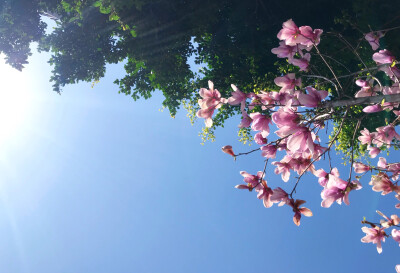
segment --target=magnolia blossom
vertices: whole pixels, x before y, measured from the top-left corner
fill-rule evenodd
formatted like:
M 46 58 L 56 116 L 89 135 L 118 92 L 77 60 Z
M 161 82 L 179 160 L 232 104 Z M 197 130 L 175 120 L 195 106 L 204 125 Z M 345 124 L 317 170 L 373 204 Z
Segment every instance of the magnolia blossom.
M 257 175 L 252 175 L 248 173 L 245 171 L 241 171 L 240 173 L 243 177 L 244 178 L 244 182 L 248 184 L 244 185 L 242 184 L 240 185 L 236 185 L 235 188 L 242 189 L 247 189 L 251 192 L 254 188 L 259 189 L 261 188 L 260 183 L 260 182 L 264 176 L 262 172 L 258 172 Z
M 267 138 L 264 138 L 261 133 L 256 133 L 258 134 L 255 134 L 254 138 L 255 142 L 259 145 L 263 145 L 268 143 L 268 142 Z
M 385 236 L 387 236 L 383 228 L 378 227 L 370 228 L 366 227 L 362 227 L 362 231 L 367 234 L 361 240 L 361 242 L 366 243 L 372 243 L 377 244 L 377 250 L 379 254 L 382 252 L 382 248 L 381 243 L 382 241 L 385 242 Z
M 228 154 L 234 157 L 235 158 L 236 156 L 234 152 L 233 151 L 232 146 L 228 145 L 224 146 L 223 145 L 222 150 L 223 152 Z
M 244 111 L 240 111 L 242 112 L 242 120 L 240 124 L 237 126 L 240 128 L 246 128 L 250 126 L 252 122 L 252 118 L 248 115 L 246 111 L 242 110 Z
M 328 208 L 336 201 L 340 205 L 343 201 L 347 205 L 351 204 L 349 203 L 349 193 L 353 190 L 358 190 L 362 188 L 361 184 L 356 180 L 349 183 L 341 179 L 337 176 L 330 176 L 325 188 L 321 193 L 321 198 L 324 200 L 320 203 L 322 207 Z
M 300 71 L 308 71 L 309 64 L 311 56 L 309 53 L 305 53 L 303 57 L 299 59 L 295 58 L 287 60 L 290 61 L 288 62 L 300 68 Z
M 243 111 L 245 107 L 245 102 L 247 98 L 246 94 L 242 92 L 233 84 L 231 84 L 231 86 L 234 91 L 233 93 L 232 91 L 232 95 L 229 99 L 228 97 L 227 103 L 231 105 L 236 105 L 241 104 L 241 110 Z
M 214 90 L 214 86 L 213 82 L 209 81 L 208 80 L 209 89 L 201 88 L 199 92 L 200 96 L 204 99 L 198 99 L 198 105 L 199 103 L 201 109 L 196 113 L 197 116 L 205 119 L 205 123 L 207 127 L 211 127 L 213 123 L 212 118 L 212 116 L 214 112 L 214 110 L 220 108 L 223 103 L 226 103 L 226 99 L 222 98 L 221 99 L 221 95 L 218 90 Z
M 318 29 L 312 30 L 313 29 L 309 26 L 303 26 L 299 28 L 301 34 L 308 39 L 308 42 L 305 44 L 303 45 L 308 46 L 318 45 L 320 41 L 320 37 L 323 32 L 323 30 L 322 29 Z
M 394 206 L 398 209 L 400 209 L 400 203 L 399 203 Z M 397 199 L 398 200 L 400 201 L 400 195 L 398 195 L 395 196 Z
M 283 23 L 282 28 L 279 32 L 277 36 L 278 39 L 285 41 L 286 46 L 287 45 L 294 46 L 298 44 L 304 44 L 304 45 L 308 44 L 309 40 L 300 33 L 300 30 L 293 21 L 294 20 L 290 19 L 289 20 Z
M 379 39 L 385 35 L 380 31 L 377 32 L 372 32 L 368 33 L 365 35 L 365 39 L 368 41 L 371 46 L 373 50 L 377 50 L 379 47 L 380 46 Z
M 271 118 L 258 112 L 254 113 L 252 113 L 251 112 L 250 117 L 253 121 L 252 125 L 251 126 L 252 130 L 257 131 L 261 131 L 262 136 L 265 138 L 269 135 L 270 130 L 269 125 L 271 122 Z
M 307 217 L 311 217 L 313 215 L 310 209 L 303 207 L 300 208 L 301 205 L 305 203 L 306 203 L 306 201 L 297 199 L 295 202 L 294 199 L 288 199 L 290 200 L 286 203 L 291 207 L 292 207 L 294 214 L 293 221 L 298 227 L 300 224 L 301 214 L 302 214 Z
M 394 240 L 399 243 L 399 247 L 400 245 L 400 230 L 392 229 L 392 230 L 391 234 Z
M 278 206 L 282 206 L 286 204 L 288 204 L 289 200 L 288 193 L 279 187 L 273 190 L 273 194 L 271 197 L 271 201 L 274 203 L 279 203 Z
M 262 147 L 261 146 L 262 155 L 263 157 L 270 158 L 274 158 L 276 157 L 277 147 L 274 145 L 267 145 Z
M 381 226 L 385 228 L 389 228 L 389 227 L 398 225 L 400 222 L 400 218 L 396 215 L 391 215 L 391 216 L 389 219 L 386 215 L 381 212 L 377 210 L 376 212 L 381 216 L 385 218 L 380 221 Z
M 283 92 L 287 90 L 294 90 L 296 86 L 301 86 L 301 79 L 296 79 L 294 73 L 290 73 L 284 76 L 275 78 L 274 80 L 275 84 L 281 87 L 281 91 Z
M 371 144 L 374 137 L 375 137 L 375 133 L 370 133 L 368 129 L 367 130 L 366 128 L 360 131 L 361 135 L 361 136 L 358 137 L 358 139 L 361 143 L 362 144 Z
M 363 173 L 371 169 L 370 168 L 369 166 L 359 162 L 355 162 L 353 165 L 354 171 L 357 173 Z
M 357 85 L 362 88 L 355 94 L 356 99 L 357 98 L 362 97 L 374 96 L 378 94 L 377 93 L 376 91 L 379 91 L 379 86 L 378 86 L 375 88 L 370 87 L 372 86 L 374 80 L 367 81 L 359 79 L 356 81 L 356 85 Z
M 293 46 L 287 45 L 286 44 L 283 40 L 279 43 L 279 47 L 275 48 L 274 47 L 271 51 L 272 53 L 277 55 L 278 58 L 289 58 L 289 59 L 293 58 L 297 51 L 297 46 Z
M 382 104 L 376 104 L 374 105 L 368 106 L 363 109 L 362 111 L 366 113 L 372 113 L 379 112 L 383 111 L 383 109 L 381 105 Z
M 258 192 L 257 198 L 263 200 L 264 207 L 268 208 L 272 206 L 273 204 L 272 200 L 271 202 L 271 197 L 273 193 L 272 189 L 267 186 L 267 182 L 264 180 L 262 180 L 261 185 L 262 186 L 256 189 Z
M 311 87 L 307 87 L 306 89 L 308 93 L 309 94 L 300 93 L 298 97 L 299 102 L 303 105 L 307 107 L 317 107 L 323 99 L 327 97 L 329 94 L 328 92 L 323 90 L 319 91 Z
M 387 174 L 380 171 L 377 175 L 373 176 L 369 184 L 369 185 L 373 185 L 372 190 L 378 192 L 382 192 L 381 195 L 385 195 L 392 192 L 393 191 L 397 193 L 400 193 L 400 186 L 397 186 L 393 184 Z
M 379 52 L 375 53 L 374 53 L 372 57 L 374 61 L 378 64 L 389 64 L 391 65 L 395 60 L 395 58 L 391 52 L 385 49 L 386 50 L 380 50 Z

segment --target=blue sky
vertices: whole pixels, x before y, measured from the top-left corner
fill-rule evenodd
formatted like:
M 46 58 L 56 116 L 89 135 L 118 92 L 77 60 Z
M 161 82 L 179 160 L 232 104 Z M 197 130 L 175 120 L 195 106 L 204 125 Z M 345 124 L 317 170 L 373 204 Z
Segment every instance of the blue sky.
M 233 187 L 242 182 L 241 169 L 253 173 L 263 169 L 263 162 L 259 152 L 239 159 L 235 162 L 227 155 L 221 152 L 220 147 L 231 144 L 237 153 L 251 149 L 237 142 L 236 129 L 239 119 L 230 121 L 224 129 L 217 130 L 217 141 L 202 146 L 198 133 L 203 124 L 200 120 L 192 127 L 183 110 L 173 120 L 166 111 L 160 112 L 162 97 L 157 93 L 149 100 L 135 101 L 118 93 L 113 80 L 123 75 L 122 65 L 109 66 L 106 77 L 92 88 L 88 82 L 65 87 L 61 97 L 51 90 L 51 85 L 48 81 L 51 69 L 47 63 L 48 55 L 34 53 L 23 73 L 13 71 L 1 63 L 2 81 L 0 109 L 0 124 L 5 132 L 0 135 L 0 266 L 5 273 L 136 272 L 308 272 L 394 272 L 394 266 L 399 263 L 400 247 L 389 238 L 383 245 L 383 253 L 378 255 L 375 245 L 360 243 L 363 235 L 360 222 L 364 216 L 373 221 L 380 220 L 374 210 L 379 209 L 388 215 L 396 213 L 394 196 L 384 198 L 372 191 L 367 179 L 362 180 L 364 189 L 350 194 L 350 206 L 334 204 L 330 209 L 321 208 L 320 188 L 315 177 L 308 175 L 302 180 L 297 197 L 308 201 L 305 206 L 313 210 L 314 216 L 310 218 L 303 217 L 299 228 L 292 223 L 293 212 L 287 207 L 264 208 L 254 193 L 238 190 Z M 291 190 L 293 179 L 285 185 L 269 166 L 266 178 L 272 188 L 279 186 Z M 346 178 L 348 170 L 341 165 L 338 156 L 334 161 Z

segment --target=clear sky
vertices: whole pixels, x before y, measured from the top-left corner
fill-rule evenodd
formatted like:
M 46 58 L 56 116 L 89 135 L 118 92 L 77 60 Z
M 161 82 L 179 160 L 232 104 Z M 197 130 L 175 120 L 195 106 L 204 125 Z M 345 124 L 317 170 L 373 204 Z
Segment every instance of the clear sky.
M 374 211 L 378 209 L 389 215 L 400 212 L 394 209 L 395 197 L 384 198 L 372 191 L 367 179 L 362 180 L 364 189 L 350 194 L 350 206 L 333 204 L 329 209 L 321 208 L 320 187 L 315 177 L 308 175 L 300 182 L 298 198 L 307 200 L 306 206 L 315 214 L 310 218 L 303 217 L 299 228 L 292 222 L 293 212 L 287 207 L 264 208 L 256 193 L 234 189 L 235 185 L 242 183 L 241 169 L 253 173 L 263 168 L 263 162 L 259 153 L 233 161 L 231 157 L 221 152 L 219 148 L 230 143 L 239 152 L 251 149 L 238 143 L 235 131 L 239 120 L 231 120 L 224 129 L 218 130 L 216 142 L 202 146 L 198 133 L 203 124 L 200 120 L 192 127 L 183 110 L 173 120 L 166 111 L 160 112 L 162 97 L 157 93 L 149 100 L 135 101 L 118 93 L 113 80 L 123 75 L 122 65 L 109 66 L 106 77 L 93 87 L 86 83 L 65 87 L 61 97 L 51 90 L 48 55 L 34 53 L 24 71 L 18 72 L 1 63 L 0 114 L 0 243 L 0 268 L 3 273 L 78 273 L 169 272 L 173 273 L 242 272 L 296 272 L 315 273 L 394 272 L 394 265 L 400 263 L 400 247 L 390 238 L 383 245 L 383 253 L 378 255 L 375 245 L 360 243 L 363 235 L 360 222 L 364 216 L 373 221 L 380 220 Z M 291 189 L 292 180 L 286 184 L 274 174 L 272 166 L 267 169 L 266 179 L 272 188 L 280 186 L 287 190 Z M 347 168 L 340 166 L 341 173 L 347 177 Z M 334 164 L 339 166 L 340 160 L 335 158 Z

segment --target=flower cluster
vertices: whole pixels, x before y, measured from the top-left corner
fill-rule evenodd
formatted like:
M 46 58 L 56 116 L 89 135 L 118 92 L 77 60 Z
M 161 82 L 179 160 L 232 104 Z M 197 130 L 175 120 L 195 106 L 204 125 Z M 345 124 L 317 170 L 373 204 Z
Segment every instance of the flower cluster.
M 346 113 L 336 135 L 324 147 L 317 133 L 326 126 L 326 121 L 333 119 L 334 108 L 325 106 L 339 99 L 332 97 L 327 90 L 318 90 L 318 85 L 304 86 L 299 72 L 308 72 L 312 49 L 323 59 L 318 47 L 323 31 L 306 26 L 299 27 L 290 19 L 284 23 L 277 36 L 280 41 L 278 47 L 271 50 L 279 58 L 287 58 L 288 62 L 298 68 L 299 73 L 290 73 L 276 77 L 274 81 L 279 90 L 263 90 L 246 94 L 235 85 L 231 84 L 232 90 L 230 98 L 222 98 L 218 90 L 214 89 L 213 83 L 209 81 L 209 89 L 200 89 L 199 110 L 196 115 L 205 119 L 206 126 L 211 127 L 213 112 L 224 104 L 239 107 L 242 118 L 239 127 L 252 129 L 255 141 L 260 148 L 247 153 L 235 154 L 231 145 L 223 146 L 222 151 L 234 157 L 260 150 L 265 162 L 264 171 L 260 171 L 255 175 L 241 171 L 245 183 L 236 186 L 236 188 L 256 192 L 258 199 L 262 200 L 264 207 L 271 208 L 275 202 L 280 206 L 290 207 L 294 213 L 293 221 L 296 225 L 300 225 L 301 216 L 312 216 L 311 210 L 302 206 L 306 201 L 294 198 L 300 179 L 307 173 L 311 173 L 322 188 L 321 195 L 321 207 L 330 208 L 334 202 L 348 204 L 350 192 L 361 189 L 360 177 L 368 172 L 374 172 L 369 183 L 374 191 L 386 195 L 394 191 L 396 199 L 400 201 L 400 187 L 397 183 L 400 175 L 400 163 L 388 163 L 384 157 L 380 157 L 376 166 L 360 162 L 354 162 L 352 153 L 349 179 L 345 180 L 340 177 L 338 169 L 333 167 L 316 169 L 315 163 L 321 160 L 330 150 L 340 131 L 346 117 Z M 400 135 L 394 130 L 400 118 L 399 101 L 381 101 L 377 104 L 368 103 L 368 97 L 400 94 L 399 78 L 400 74 L 395 56 L 384 48 L 373 54 L 372 60 L 376 62 L 377 69 L 386 73 L 390 80 L 390 85 L 382 86 L 381 82 L 371 74 L 355 79 L 355 84 L 360 89 L 355 93 L 353 101 L 361 101 L 360 104 L 370 104 L 363 109 L 364 115 L 384 110 L 391 111 L 397 117 L 392 123 L 379 127 L 373 132 L 365 128 L 359 131 L 360 119 L 354 133 L 352 146 L 357 135 L 360 145 L 364 145 L 370 157 L 374 158 L 383 151 L 400 141 Z M 377 244 L 378 253 L 382 252 L 381 243 L 390 236 L 400 244 L 400 231 L 393 227 L 399 227 L 400 219 L 396 214 L 389 217 L 378 211 L 383 218 L 380 223 L 373 223 L 363 220 L 371 227 L 363 227 L 362 231 L 367 234 L 360 241 Z M 267 165 L 270 159 L 277 159 L 271 163 L 276 175 L 280 175 L 283 182 L 289 182 L 292 172 L 296 175 L 292 191 L 286 191 L 280 187 L 272 188 L 264 178 Z M 379 39 L 385 35 L 380 31 L 367 33 L 364 37 L 375 51 L 381 47 Z M 339 86 L 340 82 L 332 70 L 330 70 Z M 352 177 L 352 170 L 361 176 Z M 333 81 L 325 78 L 329 82 L 337 87 Z M 400 264 L 395 268 L 400 272 Z M 400 203 L 394 206 L 400 209 Z M 387 232 L 392 227 L 391 233 Z

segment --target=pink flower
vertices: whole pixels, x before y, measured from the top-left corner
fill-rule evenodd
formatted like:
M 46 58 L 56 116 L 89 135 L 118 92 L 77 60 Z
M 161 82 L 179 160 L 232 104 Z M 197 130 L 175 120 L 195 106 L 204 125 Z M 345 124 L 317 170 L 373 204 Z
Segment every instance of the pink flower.
M 300 68 L 300 71 L 308 71 L 309 64 L 311 56 L 309 53 L 305 53 L 307 54 L 304 54 L 303 58 L 297 59 L 295 58 L 287 60 L 290 61 L 288 62 Z
M 330 176 L 327 184 L 325 189 L 321 192 L 321 196 L 323 200 L 321 203 L 322 207 L 328 208 L 336 201 L 340 205 L 343 201 L 347 205 L 349 205 L 349 193 L 353 190 L 358 190 L 362 188 L 360 183 L 356 180 L 349 183 L 343 180 L 336 176 Z
M 370 168 L 369 166 L 359 162 L 356 162 L 353 164 L 354 170 L 356 173 L 363 173 L 371 169 Z
M 377 92 L 374 91 L 379 91 L 379 89 L 379 87 L 372 89 L 371 85 L 373 84 L 373 80 L 367 81 L 359 79 L 356 81 L 356 85 L 360 86 L 361 88 L 355 95 L 356 98 L 363 97 L 373 96 L 377 95 Z M 377 89 L 378 89 L 378 90 L 374 90 Z
M 293 19 L 289 19 L 289 20 L 283 23 L 282 27 L 283 27 L 279 32 L 277 36 L 278 39 L 286 41 L 285 42 L 285 44 L 290 46 L 294 46 L 300 43 L 301 44 L 307 44 L 309 40 L 302 35 L 301 36 L 300 30 L 292 20 Z
M 365 107 L 362 111 L 366 113 L 370 113 L 381 112 L 383 110 L 381 104 L 375 104 L 377 105 L 373 105 Z
M 400 209 L 400 203 L 399 203 L 395 205 L 395 208 Z M 398 198 L 396 199 L 400 201 L 400 195 L 395 195 L 395 197 Z
M 279 187 L 273 190 L 273 194 L 271 197 L 271 201 L 274 203 L 279 203 L 278 206 L 283 206 L 283 205 L 288 203 L 289 201 L 288 193 L 284 191 L 284 190 Z
M 379 52 L 375 53 L 374 53 L 372 57 L 374 61 L 378 64 L 391 64 L 395 61 L 395 57 L 393 56 L 391 52 L 385 49 L 386 50 L 380 50 Z
M 261 146 L 262 155 L 263 157 L 270 158 L 274 158 L 276 157 L 277 147 L 274 145 L 267 145 L 262 147 Z
M 311 217 L 313 215 L 310 209 L 304 207 L 300 208 L 301 205 L 305 203 L 306 203 L 306 201 L 297 199 L 295 202 L 294 199 L 289 199 L 289 202 L 288 200 L 287 204 L 292 207 L 294 214 L 293 221 L 298 227 L 300 224 L 301 214 L 302 214 L 307 217 Z
M 273 203 L 271 200 L 271 197 L 273 193 L 272 189 L 267 186 L 267 182 L 264 180 L 262 180 L 260 188 L 256 189 L 258 192 L 257 198 L 263 200 L 263 203 L 266 208 L 272 207 Z
M 272 53 L 277 55 L 278 58 L 293 58 L 297 51 L 297 47 L 296 46 L 292 46 L 286 45 L 284 41 L 281 41 L 278 48 L 273 48 L 271 51 Z
M 290 176 L 290 171 L 293 167 L 288 163 L 290 162 L 292 158 L 290 156 L 286 155 L 280 162 L 274 162 L 271 164 L 276 166 L 275 171 L 274 169 L 275 174 L 281 174 L 282 179 L 285 183 L 286 182 L 289 180 Z
M 242 120 L 240 124 L 237 126 L 240 128 L 246 128 L 250 126 L 252 121 L 251 117 L 247 114 L 247 112 L 243 110 L 242 112 L 241 110 L 242 114 Z
M 397 273 L 400 273 L 400 265 L 396 265 L 395 269 Z
M 327 97 L 329 93 L 328 92 L 323 90 L 319 91 L 311 87 L 307 87 L 306 89 L 308 93 L 309 94 L 300 93 L 298 97 L 299 103 L 307 107 L 317 107 L 323 99 Z
M 220 108 L 223 103 L 226 103 L 226 99 L 221 98 L 221 95 L 218 90 L 214 89 L 214 84 L 210 81 L 208 81 L 209 89 L 201 88 L 199 92 L 200 96 L 204 99 L 199 99 L 198 102 L 201 109 L 195 114 L 199 117 L 205 119 L 205 123 L 207 127 L 211 127 L 213 123 L 212 118 L 213 112 L 214 114 L 214 110 Z
M 290 73 L 282 77 L 278 77 L 274 79 L 274 81 L 276 85 L 281 87 L 281 90 L 279 91 L 283 92 L 287 90 L 294 90 L 296 86 L 301 86 L 301 79 L 296 79 L 294 73 Z
M 255 142 L 259 145 L 263 145 L 268 143 L 267 139 L 263 137 L 261 133 L 256 133 L 258 134 L 255 134 L 254 138 Z
M 251 191 L 255 188 L 256 190 L 261 188 L 260 183 L 263 177 L 263 173 L 262 172 L 258 172 L 257 175 L 252 175 L 248 173 L 245 171 L 241 171 L 240 173 L 244 178 L 244 182 L 248 184 L 244 185 L 239 185 L 235 186 L 235 188 L 242 189 L 247 189 L 250 191 Z
M 393 239 L 398 243 L 399 243 L 399 247 L 400 245 L 400 230 L 392 229 L 392 230 L 391 234 Z
M 376 147 L 368 146 L 367 149 L 369 151 L 369 155 L 371 158 L 375 158 L 381 151 L 380 149 Z
M 390 179 L 386 173 L 381 172 L 374 176 L 373 175 L 369 185 L 373 185 L 372 189 L 373 191 L 380 192 L 382 191 L 381 195 L 385 195 L 392 192 L 393 191 L 397 193 L 400 193 L 400 186 L 397 186 L 392 183 Z
M 313 155 L 314 149 L 314 144 L 312 135 L 310 130 L 306 127 L 300 127 L 295 133 L 290 136 L 289 137 L 287 143 L 287 147 L 290 151 L 294 153 L 298 151 L 299 152 L 306 152 L 308 149 Z
M 312 30 L 313 29 L 309 26 L 303 26 L 299 28 L 300 31 L 303 36 L 308 39 L 308 42 L 302 45 L 309 46 L 318 45 L 320 42 L 320 37 L 323 32 L 323 30 L 322 29 L 318 29 Z
M 376 212 L 384 218 L 385 220 L 382 219 L 380 222 L 381 226 L 385 228 L 389 228 L 391 226 L 395 226 L 399 224 L 400 222 L 400 218 L 396 215 L 391 215 L 391 217 L 390 219 L 385 215 L 381 212 L 377 210 Z
M 369 146 L 372 142 L 373 137 L 374 139 L 375 133 L 370 133 L 368 129 L 364 128 L 366 129 L 364 129 L 360 131 L 361 134 L 362 135 L 357 138 L 360 140 L 361 144 L 369 144 Z
M 372 243 L 377 244 L 377 250 L 379 254 L 383 251 L 382 250 L 381 241 L 385 242 L 385 236 L 387 236 L 384 230 L 385 229 L 383 229 L 379 227 L 370 228 L 366 227 L 362 227 L 362 231 L 367 234 L 361 240 L 361 242 L 366 243 Z
M 365 35 L 365 39 L 368 41 L 371 46 L 373 50 L 377 50 L 379 47 L 380 46 L 379 39 L 385 35 L 380 31 L 377 32 L 372 32 L 368 33 Z
M 262 136 L 265 138 L 269 135 L 269 131 L 270 131 L 269 125 L 271 122 L 271 118 L 258 112 L 254 113 L 251 113 L 250 116 L 253 121 L 252 125 L 251 126 L 252 130 L 257 131 L 261 131 Z
M 224 146 L 223 145 L 222 150 L 223 152 L 228 154 L 234 157 L 235 158 L 236 156 L 234 152 L 233 151 L 232 146 L 228 145 Z
M 236 105 L 241 104 L 241 110 L 243 111 L 245 107 L 245 102 L 247 98 L 246 94 L 245 94 L 238 89 L 235 85 L 231 84 L 231 86 L 234 91 L 233 93 L 232 91 L 232 95 L 229 99 L 228 97 L 227 103 L 231 105 Z

